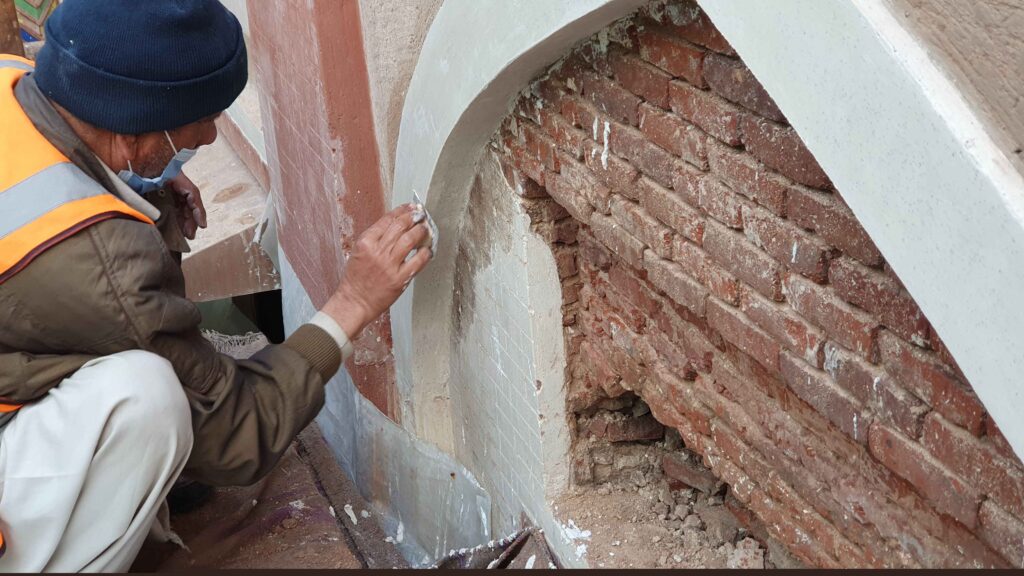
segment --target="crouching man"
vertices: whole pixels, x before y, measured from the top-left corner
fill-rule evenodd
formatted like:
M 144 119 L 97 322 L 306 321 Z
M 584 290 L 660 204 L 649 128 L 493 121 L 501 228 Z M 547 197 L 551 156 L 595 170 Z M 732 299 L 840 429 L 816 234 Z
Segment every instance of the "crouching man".
M 242 362 L 217 353 L 199 332 L 200 312 L 186 297 L 179 256 L 205 218 L 198 189 L 179 171 L 196 149 L 216 140 L 215 118 L 239 95 L 247 80 L 247 57 L 239 22 L 215 0 L 65 0 L 47 21 L 47 41 L 35 63 L 0 54 L 0 529 L 3 546 L 0 571 L 126 571 L 131 565 L 179 474 L 213 485 L 243 485 L 256 481 L 272 469 L 298 432 L 312 420 L 324 403 L 324 386 L 351 352 L 350 338 L 387 309 L 432 256 L 427 249 L 406 258 L 428 233 L 412 206 L 400 207 L 370 228 L 357 243 L 340 286 L 324 308 L 282 344 L 268 347 Z

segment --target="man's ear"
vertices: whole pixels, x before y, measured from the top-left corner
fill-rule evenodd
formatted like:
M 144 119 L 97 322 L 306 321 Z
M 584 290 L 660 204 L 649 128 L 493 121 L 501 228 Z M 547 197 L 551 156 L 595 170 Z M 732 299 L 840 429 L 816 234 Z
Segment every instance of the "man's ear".
M 127 169 L 129 162 L 137 158 L 139 143 L 139 139 L 137 135 L 125 134 L 113 134 L 112 139 L 112 154 L 115 162 L 123 167 L 123 169 Z

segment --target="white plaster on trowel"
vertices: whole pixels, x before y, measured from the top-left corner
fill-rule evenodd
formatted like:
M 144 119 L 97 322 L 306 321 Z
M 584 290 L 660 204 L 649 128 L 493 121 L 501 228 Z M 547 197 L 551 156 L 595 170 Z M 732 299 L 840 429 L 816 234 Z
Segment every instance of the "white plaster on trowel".
M 953 85 L 880 0 L 759 2 L 738 0 L 727 2 L 702 1 L 701 5 L 783 111 L 938 332 L 1018 456 L 1024 455 L 1024 388 L 1018 385 L 1024 375 L 1024 307 L 1020 300 L 1024 282 L 1024 181 Z

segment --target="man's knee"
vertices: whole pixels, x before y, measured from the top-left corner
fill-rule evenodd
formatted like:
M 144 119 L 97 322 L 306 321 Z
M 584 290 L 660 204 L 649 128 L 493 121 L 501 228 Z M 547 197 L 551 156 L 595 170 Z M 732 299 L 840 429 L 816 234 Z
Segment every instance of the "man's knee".
M 158 355 L 140 350 L 132 350 L 109 356 L 83 368 L 90 371 L 88 375 L 93 393 L 101 391 L 111 419 L 116 421 L 117 428 L 136 436 L 141 442 L 151 442 L 167 439 L 186 450 L 191 447 L 192 437 L 191 417 L 187 398 L 170 362 Z

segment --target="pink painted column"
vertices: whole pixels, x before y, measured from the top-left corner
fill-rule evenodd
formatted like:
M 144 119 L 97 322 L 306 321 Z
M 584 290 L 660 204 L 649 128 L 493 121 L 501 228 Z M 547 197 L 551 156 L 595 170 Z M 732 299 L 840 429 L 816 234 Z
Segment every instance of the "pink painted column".
M 279 0 L 272 2 L 248 0 L 253 58 L 262 85 L 261 102 L 271 191 L 277 199 L 281 246 L 316 307 L 323 305 L 342 277 L 347 254 L 360 233 L 385 213 L 385 208 L 358 5 L 357 0 Z M 382 411 L 397 420 L 398 409 L 389 315 L 371 324 L 356 343 L 357 353 L 347 367 L 358 389 Z

